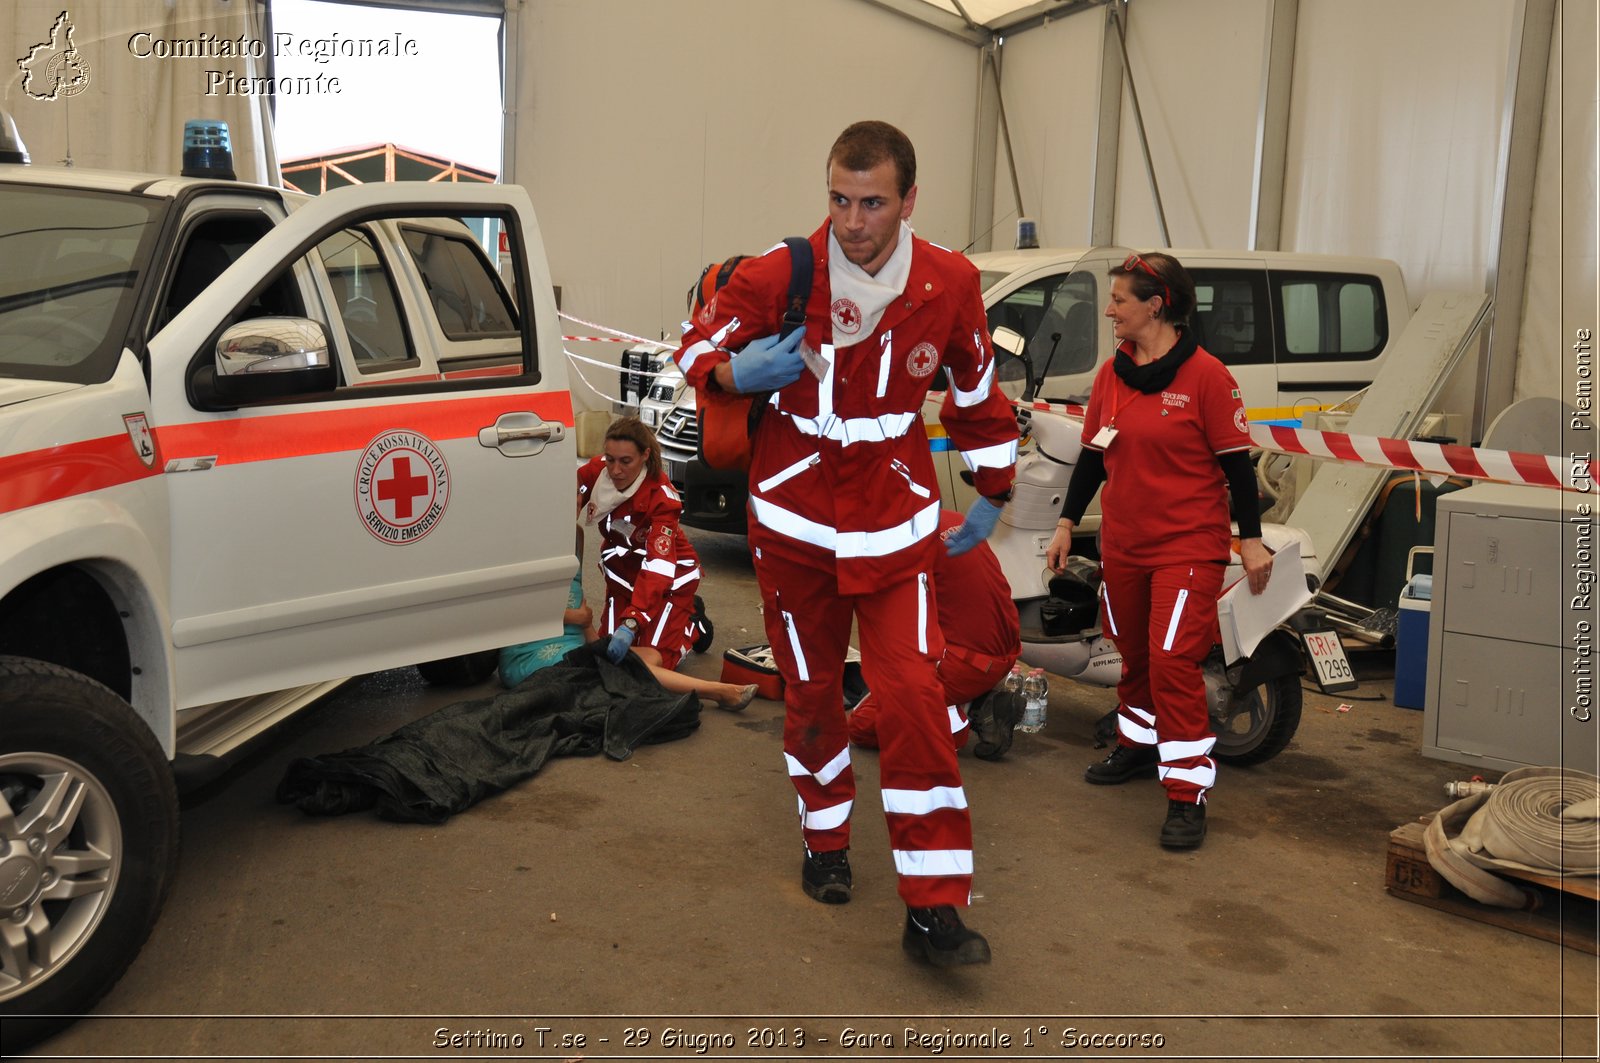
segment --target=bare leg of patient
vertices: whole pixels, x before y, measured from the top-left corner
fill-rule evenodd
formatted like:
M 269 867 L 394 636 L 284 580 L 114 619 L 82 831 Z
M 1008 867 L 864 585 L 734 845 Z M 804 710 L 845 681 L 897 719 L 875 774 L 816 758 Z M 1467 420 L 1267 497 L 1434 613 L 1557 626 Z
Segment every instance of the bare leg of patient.
M 663 668 L 661 654 L 652 647 L 635 647 L 631 650 L 646 663 L 652 674 L 664 689 L 674 693 L 692 693 L 704 699 L 712 701 L 720 708 L 734 711 L 743 710 L 756 694 L 754 685 L 742 686 L 703 679 Z

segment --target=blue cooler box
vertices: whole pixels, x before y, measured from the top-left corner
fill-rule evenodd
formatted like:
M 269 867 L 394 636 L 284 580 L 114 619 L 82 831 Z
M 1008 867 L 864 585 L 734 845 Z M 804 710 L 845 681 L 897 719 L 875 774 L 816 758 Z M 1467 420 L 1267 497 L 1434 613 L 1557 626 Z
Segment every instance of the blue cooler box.
M 1419 587 L 1418 582 L 1429 577 L 1410 580 L 1398 599 L 1398 622 L 1396 634 L 1396 657 L 1393 701 L 1397 707 L 1421 710 L 1424 706 L 1426 691 L 1426 673 L 1431 596 L 1431 586 Z

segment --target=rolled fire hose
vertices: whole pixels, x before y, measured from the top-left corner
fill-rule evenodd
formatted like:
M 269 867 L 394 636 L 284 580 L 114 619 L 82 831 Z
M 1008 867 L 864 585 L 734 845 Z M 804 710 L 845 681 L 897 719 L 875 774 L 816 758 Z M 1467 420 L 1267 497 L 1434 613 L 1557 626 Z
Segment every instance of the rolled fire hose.
M 1600 778 L 1577 770 L 1532 766 L 1509 771 L 1494 788 L 1459 800 L 1437 812 L 1424 831 L 1425 850 L 1430 864 L 1440 875 L 1476 901 L 1501 907 L 1528 908 L 1529 895 L 1512 882 L 1491 872 L 1496 869 L 1517 870 L 1552 876 L 1592 876 L 1600 874 Z

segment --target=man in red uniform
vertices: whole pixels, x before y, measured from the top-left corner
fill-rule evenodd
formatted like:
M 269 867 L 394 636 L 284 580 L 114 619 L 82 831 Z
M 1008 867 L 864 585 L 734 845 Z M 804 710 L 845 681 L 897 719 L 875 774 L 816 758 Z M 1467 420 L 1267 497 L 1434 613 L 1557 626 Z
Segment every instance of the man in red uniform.
M 790 256 L 784 244 L 743 264 L 686 330 L 677 358 L 691 386 L 769 395 L 752 447 L 749 533 L 769 641 L 786 686 L 785 758 L 798 798 L 804 844 L 802 888 L 825 904 L 848 901 L 853 883 L 847 856 L 855 791 L 841 689 L 852 619 L 857 621 L 865 679 L 884 696 L 878 727 L 882 793 L 901 896 L 908 909 L 902 944 L 907 951 L 940 965 L 989 961 L 988 943 L 962 923 L 956 908 L 969 904 L 972 870 L 971 824 L 937 670 L 944 649 L 931 574 L 938 543 L 938 488 L 919 409 L 936 372 L 943 370 L 952 396 L 941 419 L 974 475 L 980 496 L 949 543 L 959 553 L 987 537 L 1011 488 L 1017 443 L 1014 415 L 994 385 L 995 367 L 976 270 L 964 257 L 916 238 L 906 223 L 915 204 L 915 153 L 904 133 L 882 122 L 862 122 L 841 133 L 827 157 L 829 219 L 810 238 L 815 263 L 805 327 L 780 340 L 777 334 L 790 277 Z
M 944 692 L 953 746 L 959 750 L 968 742 L 969 722 L 980 738 L 974 752 L 985 759 L 1000 757 L 1010 745 L 1017 714 L 1010 698 L 997 693 L 994 699 L 980 703 L 1008 673 L 1021 651 L 1019 617 L 1000 564 L 986 542 L 953 557 L 943 549 L 936 554 L 933 576 L 940 626 L 945 639 L 945 653 L 937 668 Z M 849 738 L 855 745 L 877 749 L 878 697 L 869 692 L 849 715 Z M 940 511 L 940 532 L 951 533 L 961 524 L 961 514 L 950 510 Z

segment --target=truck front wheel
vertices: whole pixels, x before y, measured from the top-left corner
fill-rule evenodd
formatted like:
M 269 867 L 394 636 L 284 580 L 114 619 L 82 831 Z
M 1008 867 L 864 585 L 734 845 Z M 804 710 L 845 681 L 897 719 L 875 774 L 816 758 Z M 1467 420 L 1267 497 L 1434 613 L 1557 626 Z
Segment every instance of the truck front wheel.
M 128 705 L 104 686 L 66 669 L 30 659 L 0 656 L 0 1016 L 5 1016 L 5 1051 L 36 1041 L 87 1010 L 117 981 L 141 948 L 154 925 L 176 870 L 179 833 L 178 801 L 171 769 L 158 743 Z

